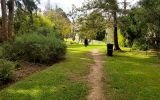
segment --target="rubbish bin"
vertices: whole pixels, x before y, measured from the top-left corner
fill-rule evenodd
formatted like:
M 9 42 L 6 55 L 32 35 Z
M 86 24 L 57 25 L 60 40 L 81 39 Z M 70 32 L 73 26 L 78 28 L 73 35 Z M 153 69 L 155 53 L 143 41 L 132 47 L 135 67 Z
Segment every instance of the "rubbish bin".
M 107 55 L 109 56 L 113 56 L 113 44 L 107 44 Z

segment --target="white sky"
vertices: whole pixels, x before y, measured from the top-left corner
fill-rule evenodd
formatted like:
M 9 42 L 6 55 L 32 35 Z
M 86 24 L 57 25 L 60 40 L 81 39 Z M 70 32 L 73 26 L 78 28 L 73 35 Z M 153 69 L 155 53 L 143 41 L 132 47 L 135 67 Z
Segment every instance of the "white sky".
M 53 8 L 56 6 L 54 5 L 57 5 L 61 8 L 66 12 L 69 12 L 71 10 L 72 6 L 72 4 L 76 5 L 76 7 L 80 7 L 84 1 L 85 0 L 50 0 L 50 2 Z M 44 10 L 46 5 L 48 1 L 49 0 L 40 0 L 41 2 L 40 6 L 39 7 L 43 10 Z M 129 1 L 131 5 L 133 5 L 140 0 L 127 0 L 128 3 Z M 118 0 L 118 2 L 122 2 L 125 0 Z
M 79 7 L 83 5 L 81 4 L 85 1 L 83 0 L 50 0 L 50 2 L 52 6 L 52 7 L 56 7 L 54 6 L 57 5 L 61 8 L 67 13 L 71 10 L 72 6 L 72 4 L 76 5 L 76 7 Z M 48 1 L 49 0 L 40 0 L 41 4 L 38 6 L 43 10 L 44 10 L 46 5 Z M 128 3 L 129 1 L 131 5 L 133 5 L 140 0 L 127 0 Z M 118 2 L 122 2 L 125 0 L 118 0 Z M 0 13 L 1 11 L 1 6 L 0 8 Z M 0 15 L 1 17 L 1 12 Z

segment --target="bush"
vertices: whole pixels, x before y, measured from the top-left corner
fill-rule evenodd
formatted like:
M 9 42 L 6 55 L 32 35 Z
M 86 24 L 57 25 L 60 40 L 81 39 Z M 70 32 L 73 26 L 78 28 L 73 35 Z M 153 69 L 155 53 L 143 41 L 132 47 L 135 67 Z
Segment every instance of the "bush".
M 103 32 L 97 32 L 96 36 L 96 40 L 101 41 L 103 41 L 105 39 L 106 31 L 101 31 Z
M 41 35 L 48 36 L 46 35 L 50 34 L 50 30 L 52 29 L 45 27 L 40 27 L 36 30 L 38 34 L 43 34 Z
M 13 81 L 15 77 L 14 72 L 15 65 L 11 62 L 4 60 L 0 59 L 0 85 L 2 85 L 7 83 Z
M 62 34 L 59 33 L 58 29 L 57 29 L 54 27 L 49 28 L 47 27 L 39 27 L 36 29 L 36 33 L 42 35 L 46 36 L 52 34 L 54 34 L 55 39 L 56 38 L 60 38 L 58 39 L 64 40 L 64 39 L 62 35 Z
M 132 47 L 133 50 L 137 50 L 136 49 L 145 51 L 149 49 L 149 45 L 147 43 L 144 39 L 137 39 L 134 43 Z
M 11 43 L 6 44 L 2 47 L 4 47 L 4 57 L 10 60 L 25 60 L 31 62 L 37 63 L 41 63 L 48 64 L 58 60 L 62 58 L 64 58 L 64 56 L 66 52 L 66 46 L 62 40 L 56 38 L 54 34 L 52 34 L 45 36 L 41 34 L 36 34 L 37 33 L 33 34 L 24 34 L 16 37 L 14 41 Z

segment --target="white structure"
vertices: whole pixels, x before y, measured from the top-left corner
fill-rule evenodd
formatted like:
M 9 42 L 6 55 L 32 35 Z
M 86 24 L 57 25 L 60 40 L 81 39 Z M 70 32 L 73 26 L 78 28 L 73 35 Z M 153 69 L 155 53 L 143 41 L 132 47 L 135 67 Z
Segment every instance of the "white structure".
M 106 28 L 107 38 L 106 36 L 107 40 L 107 44 L 114 44 L 114 38 L 113 29 L 112 28 L 108 28 L 107 30 Z

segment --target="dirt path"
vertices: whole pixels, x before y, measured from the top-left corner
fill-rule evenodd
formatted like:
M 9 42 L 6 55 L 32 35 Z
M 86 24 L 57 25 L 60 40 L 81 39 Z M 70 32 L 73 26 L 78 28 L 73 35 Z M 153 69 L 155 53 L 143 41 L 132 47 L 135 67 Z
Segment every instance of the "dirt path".
M 90 73 L 88 77 L 88 80 L 90 85 L 92 89 L 91 89 L 87 98 L 87 100 L 106 100 L 105 93 L 104 95 L 103 83 L 103 79 L 102 81 L 103 77 L 103 66 L 102 57 L 98 50 L 96 48 L 95 50 L 91 50 L 93 51 L 89 54 L 93 57 L 94 61 L 94 63 L 90 65 Z

